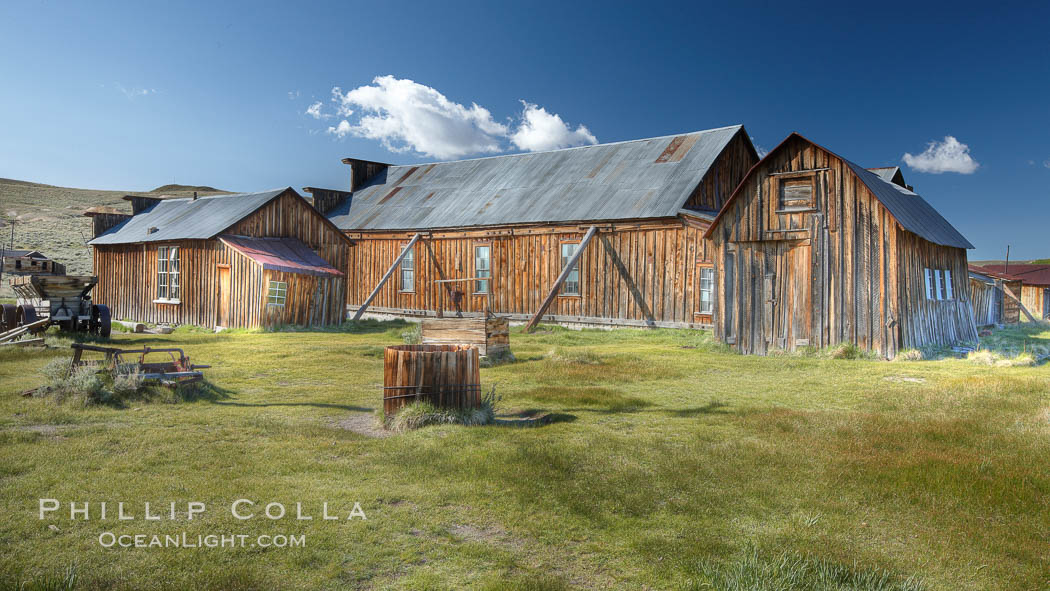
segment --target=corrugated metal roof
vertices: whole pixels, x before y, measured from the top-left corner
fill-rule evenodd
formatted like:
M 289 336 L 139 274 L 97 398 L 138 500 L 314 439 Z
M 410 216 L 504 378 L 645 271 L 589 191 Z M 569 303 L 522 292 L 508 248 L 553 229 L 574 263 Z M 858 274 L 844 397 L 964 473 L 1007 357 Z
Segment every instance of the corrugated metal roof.
M 981 271 L 994 274 L 1008 279 L 1021 280 L 1024 284 L 1042 286 L 1050 286 L 1050 265 L 1044 264 L 1018 263 L 1012 263 L 1008 265 L 1000 264 L 984 265 L 976 268 Z
M 934 208 L 919 195 L 894 183 L 886 181 L 879 176 L 850 161 L 842 159 L 889 211 L 903 228 L 930 242 L 941 245 L 969 249 L 975 247 L 964 237 Z
M 639 218 L 674 217 L 720 153 L 742 127 L 738 125 L 692 133 L 544 152 L 519 154 L 433 164 L 390 166 L 352 194 L 352 198 L 330 211 L 327 217 L 343 230 L 412 229 Z
M 47 257 L 38 251 L 15 249 L 3 249 L 2 255 L 9 258 L 21 258 L 28 257 L 40 260 L 46 260 Z
M 295 191 L 289 187 L 264 192 L 209 196 L 196 199 L 189 198 L 169 199 L 158 202 L 139 214 L 115 226 L 88 243 L 94 245 L 139 243 L 191 239 L 208 239 L 217 235 L 286 191 Z
M 259 263 L 265 269 L 301 274 L 321 276 L 340 276 L 344 274 L 333 267 L 302 242 L 294 238 L 263 238 L 227 235 L 219 235 L 220 240 L 247 257 Z
M 893 178 L 900 168 L 896 166 L 892 166 L 890 167 L 878 167 L 868 168 L 866 169 L 888 182 L 893 182 Z

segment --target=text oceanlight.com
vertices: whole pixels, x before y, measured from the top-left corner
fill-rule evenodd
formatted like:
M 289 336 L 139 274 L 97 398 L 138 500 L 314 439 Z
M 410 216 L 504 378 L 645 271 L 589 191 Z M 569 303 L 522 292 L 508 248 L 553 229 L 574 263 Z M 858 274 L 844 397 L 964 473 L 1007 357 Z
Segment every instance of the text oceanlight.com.
M 111 532 L 104 532 L 98 536 L 99 545 L 106 548 L 250 548 L 258 547 L 265 548 L 303 548 L 306 544 L 305 534 L 295 535 L 278 534 L 253 536 L 245 534 L 221 534 L 193 535 L 182 532 L 175 534 L 158 535 L 154 534 L 115 534 Z

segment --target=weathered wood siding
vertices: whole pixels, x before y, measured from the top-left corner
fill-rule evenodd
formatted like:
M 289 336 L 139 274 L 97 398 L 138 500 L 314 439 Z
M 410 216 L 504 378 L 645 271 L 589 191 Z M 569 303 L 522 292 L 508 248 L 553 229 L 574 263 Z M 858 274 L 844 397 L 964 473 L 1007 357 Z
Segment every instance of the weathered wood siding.
M 849 342 L 892 358 L 901 347 L 916 347 L 975 337 L 969 303 L 965 250 L 936 246 L 900 229 L 890 214 L 839 158 L 800 138 L 793 138 L 774 152 L 740 187 L 741 194 L 725 213 L 713 235 L 716 266 L 716 335 L 747 353 L 763 354 L 772 349 L 792 349 L 802 346 L 825 347 Z M 951 269 L 956 300 L 943 302 L 918 301 L 924 290 L 924 266 Z M 810 203 L 787 205 L 781 200 L 781 182 L 810 180 Z M 734 309 L 726 311 L 727 296 Z M 732 285 L 726 285 L 726 274 L 731 276 Z
M 435 344 L 440 345 L 463 344 L 476 346 L 482 356 L 497 356 L 509 350 L 509 322 L 505 317 L 489 316 L 482 316 L 474 318 L 427 318 L 422 321 L 421 332 L 422 344 Z
M 260 265 L 215 239 L 117 245 L 99 245 L 94 247 L 93 264 L 99 283 L 93 291 L 93 302 L 110 306 L 114 318 L 143 322 L 216 326 L 219 307 L 218 266 L 230 267 L 229 327 L 255 327 L 276 324 L 325 324 L 342 322 L 346 288 L 346 277 L 327 278 L 262 270 Z M 228 229 L 225 233 L 259 237 L 289 237 L 301 240 L 337 269 L 346 269 L 350 245 L 338 230 L 295 194 L 285 193 Z M 179 246 L 180 303 L 157 302 L 157 249 L 162 246 Z M 269 309 L 265 301 L 267 282 L 272 275 L 277 280 L 288 280 L 288 302 L 283 310 Z M 319 292 L 321 300 L 313 300 Z
M 748 171 L 759 161 L 751 143 L 742 129 L 726 146 L 722 153 L 697 187 L 684 206 L 693 209 L 719 210 Z
M 711 261 L 707 243 L 702 237 L 707 222 L 688 222 L 680 218 L 632 223 L 604 224 L 584 252 L 580 262 L 580 296 L 559 295 L 544 316 L 552 321 L 587 322 L 629 325 L 664 325 L 685 326 L 706 323 L 695 314 L 698 303 L 698 264 Z M 561 243 L 580 241 L 588 228 L 584 224 L 536 227 L 502 228 L 456 232 L 434 232 L 415 246 L 415 290 L 402 293 L 398 272 L 384 286 L 368 309 L 379 312 L 422 315 L 436 314 L 441 288 L 446 316 L 458 312 L 451 292 L 463 292 L 458 310 L 469 315 L 485 312 L 490 298 L 474 292 L 473 283 L 433 283 L 438 280 L 475 278 L 474 246 L 491 246 L 491 312 L 522 320 L 537 310 L 561 271 Z M 352 233 L 348 235 L 355 240 L 348 268 L 348 304 L 355 310 L 368 296 L 414 233 Z
M 971 277 L 970 282 L 970 297 L 974 313 L 975 325 L 980 326 L 995 324 L 999 322 L 999 308 L 1002 300 L 997 295 L 999 289 L 995 282 L 991 283 Z
M 1039 285 L 1022 285 L 1021 290 L 1020 297 L 1022 305 L 1037 319 L 1047 319 L 1046 300 L 1046 295 L 1047 287 Z M 1027 316 L 1022 315 L 1020 321 L 1028 321 Z

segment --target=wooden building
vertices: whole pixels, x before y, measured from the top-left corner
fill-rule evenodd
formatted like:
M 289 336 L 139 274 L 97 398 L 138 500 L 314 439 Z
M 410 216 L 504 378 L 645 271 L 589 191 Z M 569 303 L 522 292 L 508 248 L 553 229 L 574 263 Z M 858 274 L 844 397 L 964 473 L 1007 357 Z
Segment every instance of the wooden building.
M 1012 263 L 1008 264 L 983 265 L 974 269 L 997 277 L 1010 287 L 1011 292 L 1007 295 L 1007 299 L 1015 299 L 1010 296 L 1015 296 L 1033 318 L 1023 314 L 1018 314 L 1015 321 L 1025 321 L 1033 319 L 1044 320 L 1050 320 L 1050 265 L 1044 264 Z
M 975 324 L 979 327 L 998 324 L 1003 322 L 1003 288 L 1001 279 L 988 273 L 981 272 L 980 268 L 971 265 L 969 271 L 970 293 L 972 307 L 974 311 Z
M 1 249 L 0 254 L 2 261 L 2 275 L 65 275 L 65 266 L 51 259 L 38 251 L 15 249 Z
M 319 209 L 354 242 L 347 265 L 347 309 L 356 316 L 364 311 L 404 316 L 479 315 L 490 312 L 518 321 L 536 320 L 599 325 L 695 327 L 712 325 L 714 272 L 710 249 L 702 235 L 724 201 L 758 158 L 742 125 L 693 133 L 560 150 L 430 164 L 397 166 L 345 158 L 351 169 L 351 192 L 307 188 Z
M 737 187 L 705 234 L 711 239 L 716 272 L 715 328 L 717 337 L 749 354 L 851 343 L 892 359 L 900 349 L 977 340 L 969 293 L 966 250 L 973 246 L 924 200 L 900 182 L 889 181 L 794 133 L 760 161 Z
M 86 213 L 94 218 L 95 237 L 89 243 L 94 249 L 94 270 L 100 281 L 92 294 L 95 303 L 108 305 L 114 318 L 152 323 L 191 324 L 209 327 L 270 327 L 283 324 L 322 325 L 342 322 L 345 317 L 346 277 L 350 240 L 290 187 L 267 192 L 173 199 L 133 196 L 133 215 L 103 210 Z

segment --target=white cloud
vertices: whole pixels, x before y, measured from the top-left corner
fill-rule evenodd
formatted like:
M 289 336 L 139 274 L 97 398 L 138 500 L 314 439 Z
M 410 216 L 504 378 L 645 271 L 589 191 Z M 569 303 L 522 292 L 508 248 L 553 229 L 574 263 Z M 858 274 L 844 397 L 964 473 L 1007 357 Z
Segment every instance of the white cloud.
M 970 174 L 976 171 L 979 165 L 970 155 L 968 146 L 960 142 L 953 136 L 946 136 L 942 142 L 930 142 L 925 151 L 918 155 L 904 153 L 903 160 L 908 166 L 917 171 L 937 174 L 947 172 L 954 172 L 962 174 Z
M 317 101 L 312 104 L 306 109 L 305 114 L 317 119 L 327 118 L 331 116 L 327 114 L 322 113 L 322 101 Z
M 522 101 L 524 108 L 518 125 L 496 121 L 489 110 L 473 102 L 469 107 L 451 100 L 434 88 L 406 79 L 399 79 L 388 75 L 376 77 L 371 84 L 345 91 L 338 87 L 332 88 L 332 101 L 336 103 L 338 115 L 343 118 L 338 125 L 329 127 L 326 132 L 341 138 L 351 135 L 380 141 L 385 148 L 393 152 L 413 152 L 440 159 L 454 159 L 472 155 L 500 153 L 512 148 L 508 142 L 519 149 L 534 151 L 597 143 L 595 136 L 582 124 L 573 130 L 556 114 L 549 113 L 541 107 Z M 356 121 L 351 118 L 357 112 Z
M 1048 159 L 1043 162 L 1043 166 L 1047 168 L 1050 168 L 1050 159 Z
M 353 128 L 349 122 L 350 121 L 344 119 L 336 126 L 331 126 L 327 128 L 327 133 L 335 135 L 340 138 L 345 137 L 353 132 Z
M 140 88 L 127 88 L 118 82 L 113 85 L 130 100 L 134 100 L 136 98 L 150 95 L 158 92 L 154 89 Z
M 524 107 L 521 118 L 521 122 L 516 131 L 510 135 L 511 142 L 520 149 L 531 151 L 550 150 L 597 143 L 596 137 L 583 125 L 579 125 L 573 132 L 558 114 L 549 113 L 543 108 L 525 101 L 521 101 Z
M 288 91 L 287 93 L 289 101 L 290 100 L 294 100 L 300 97 L 301 94 L 299 90 L 295 90 L 293 91 Z

